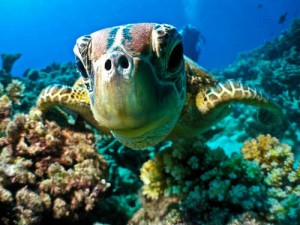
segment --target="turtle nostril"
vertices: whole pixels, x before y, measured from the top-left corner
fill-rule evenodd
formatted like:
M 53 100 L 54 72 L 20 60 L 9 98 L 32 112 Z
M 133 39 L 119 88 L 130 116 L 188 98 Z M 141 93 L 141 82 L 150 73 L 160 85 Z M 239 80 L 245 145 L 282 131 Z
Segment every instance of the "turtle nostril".
M 112 66 L 112 63 L 110 59 L 107 59 L 105 63 L 105 68 L 108 72 L 111 68 Z
M 120 56 L 119 61 L 120 65 L 123 69 L 127 69 L 129 67 L 129 63 L 127 57 L 123 55 L 124 56 Z

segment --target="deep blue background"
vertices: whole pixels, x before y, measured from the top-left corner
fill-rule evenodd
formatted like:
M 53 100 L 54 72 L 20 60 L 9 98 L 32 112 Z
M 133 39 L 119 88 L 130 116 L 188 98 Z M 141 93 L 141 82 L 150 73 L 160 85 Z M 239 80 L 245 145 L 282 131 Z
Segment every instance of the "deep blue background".
M 60 62 L 73 61 L 73 46 L 77 37 L 105 27 L 136 22 L 147 22 L 170 23 L 180 28 L 189 23 L 197 27 L 203 34 L 207 41 L 202 47 L 202 52 L 199 63 L 208 69 L 222 68 L 235 60 L 239 52 L 248 51 L 263 44 L 266 40 L 270 40 L 288 27 L 292 19 L 300 16 L 300 0 L 151 0 L 65 0 L 0 0 L 0 53 L 23 53 L 22 58 L 17 62 L 13 71 L 13 75 L 21 75 L 28 68 L 42 68 L 53 62 Z M 288 11 L 287 21 L 282 24 L 278 24 L 278 17 Z M 260 9 L 257 4 L 263 5 Z

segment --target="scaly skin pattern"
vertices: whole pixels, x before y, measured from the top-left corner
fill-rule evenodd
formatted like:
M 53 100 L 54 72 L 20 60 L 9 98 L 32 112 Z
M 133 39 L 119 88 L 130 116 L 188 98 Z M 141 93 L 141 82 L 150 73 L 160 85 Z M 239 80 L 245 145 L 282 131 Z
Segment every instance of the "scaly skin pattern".
M 201 133 L 226 116 L 230 112 L 229 108 L 230 104 L 237 102 L 270 109 L 279 121 L 282 113 L 277 106 L 271 103 L 259 92 L 238 82 L 230 80 L 220 83 L 194 62 L 183 54 L 183 48 L 180 34 L 173 26 L 165 24 L 131 24 L 104 29 L 78 38 L 74 48 L 78 70 L 82 76 L 72 87 L 61 85 L 53 85 L 46 88 L 40 95 L 37 102 L 37 107 L 44 111 L 55 105 L 61 106 L 72 110 L 80 114 L 90 123 L 100 130 L 111 133 L 122 143 L 130 148 L 141 149 L 153 145 L 167 138 L 174 138 L 192 136 Z

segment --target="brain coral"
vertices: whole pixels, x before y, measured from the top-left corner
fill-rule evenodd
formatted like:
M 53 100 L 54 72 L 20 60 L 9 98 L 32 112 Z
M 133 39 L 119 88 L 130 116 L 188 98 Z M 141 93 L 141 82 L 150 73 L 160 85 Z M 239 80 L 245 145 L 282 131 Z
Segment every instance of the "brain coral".
M 102 193 L 106 190 L 109 185 L 106 181 L 106 173 L 107 165 L 103 158 L 95 151 L 94 146 L 93 136 L 90 132 L 84 131 L 79 132 L 66 128 L 62 128 L 53 122 L 42 122 L 40 111 L 33 109 L 28 115 L 20 114 L 15 115 L 14 119 L 8 123 L 4 137 L 0 138 L 0 220 L 5 224 L 38 224 L 50 219 L 78 220 L 87 212 L 91 211 Z

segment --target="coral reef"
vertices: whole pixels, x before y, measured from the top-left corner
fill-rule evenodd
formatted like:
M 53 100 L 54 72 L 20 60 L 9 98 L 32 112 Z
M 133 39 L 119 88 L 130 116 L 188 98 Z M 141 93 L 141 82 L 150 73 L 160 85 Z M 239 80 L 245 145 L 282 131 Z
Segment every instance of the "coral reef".
M 108 182 L 111 183 L 111 187 L 110 191 L 106 192 L 106 198 L 101 201 L 96 209 L 97 221 L 100 221 L 105 224 L 127 224 L 128 221 L 132 216 L 140 207 L 138 192 L 142 185 L 139 176 L 141 167 L 144 161 L 148 160 L 153 153 L 150 149 L 142 151 L 136 151 L 122 145 L 110 135 L 100 133 L 97 131 L 95 136 L 97 145 L 96 147 L 98 152 L 103 155 L 109 166 L 109 175 Z
M 74 221 L 78 220 L 88 212 L 92 210 L 102 194 L 110 185 L 106 182 L 107 172 L 107 165 L 104 159 L 95 151 L 93 138 L 93 134 L 87 131 L 78 132 L 67 128 L 62 128 L 53 122 L 42 122 L 41 117 L 41 112 L 33 108 L 28 115 L 22 114 L 15 115 L 13 120 L 9 122 L 5 131 L 5 137 L 0 138 L 0 172 L 1 176 L 0 183 L 0 215 L 1 221 L 5 224 L 32 224 L 47 223 L 49 218 L 53 221 L 53 218 Z M 7 112 L 2 114 L 7 116 Z
M 299 222 L 292 222 L 300 220 L 300 203 L 299 199 L 300 193 L 300 163 L 295 169 L 294 155 L 292 152 L 291 147 L 285 144 L 281 144 L 279 140 L 269 135 L 261 135 L 254 139 L 246 142 L 241 150 L 245 159 L 258 162 L 262 172 L 264 173 L 264 182 L 268 187 L 268 204 L 270 204 L 270 211 L 267 217 L 268 220 L 276 222 L 280 224 L 289 221 L 289 224 L 296 224 Z
M 0 139 L 3 135 L 4 137 L 5 130 L 10 120 L 10 117 L 9 119 L 12 110 L 12 106 L 11 102 L 7 96 L 6 95 L 2 95 L 0 98 Z
M 241 134 L 243 136 L 237 138 L 237 142 L 241 142 L 245 137 L 255 137 L 262 133 L 269 133 L 279 138 L 283 138 L 285 142 L 293 146 L 297 156 L 299 154 L 300 140 L 300 122 L 299 118 L 300 108 L 300 85 L 299 81 L 300 69 L 300 40 L 299 36 L 300 26 L 300 19 L 295 19 L 288 30 L 283 32 L 272 41 L 266 43 L 262 46 L 250 52 L 241 54 L 237 60 L 226 68 L 220 71 L 213 71 L 214 76 L 223 79 L 237 78 L 241 79 L 243 83 L 247 83 L 262 90 L 267 90 L 269 97 L 278 103 L 281 107 L 285 115 L 282 125 L 276 124 L 271 124 L 267 115 L 263 114 L 256 118 L 252 116 L 255 111 L 249 107 L 235 107 L 233 115 L 238 121 L 237 125 L 242 127 Z M 229 120 L 220 123 L 217 129 L 223 129 L 222 134 L 230 133 L 231 126 L 227 126 L 229 121 L 234 121 L 230 117 Z M 221 137 L 217 136 L 214 139 L 215 141 Z
M 12 79 L 11 83 L 8 84 L 5 90 L 6 90 L 6 94 L 12 102 L 16 104 L 20 104 L 20 100 L 23 96 L 23 91 L 24 93 L 25 86 L 22 82 L 18 80 Z
M 78 117 L 74 126 L 67 123 L 61 126 L 54 122 L 49 122 L 49 115 L 45 115 L 46 120 L 42 120 L 41 113 L 35 109 L 29 111 L 41 90 L 50 84 L 59 83 L 71 86 L 79 75 L 72 63 L 58 64 L 54 63 L 43 70 L 28 69 L 22 78 L 15 79 L 11 74 L 12 62 L 11 67 L 3 66 L 0 75 L 0 224 L 57 224 L 82 223 L 91 224 L 98 220 L 98 224 L 163 225 L 170 224 L 195 225 L 199 224 L 207 225 L 224 224 L 233 225 L 246 224 L 251 225 L 284 224 L 297 225 L 300 218 L 300 165 L 295 161 L 300 144 L 299 114 L 300 110 L 299 88 L 300 60 L 300 20 L 295 20 L 289 30 L 283 33 L 273 41 L 249 53 L 241 54 L 237 61 L 222 71 L 214 71 L 215 75 L 223 79 L 239 77 L 244 82 L 268 91 L 270 97 L 276 100 L 286 114 L 282 125 L 271 123 L 269 116 L 262 111 L 253 118 L 254 109 L 247 107 L 235 107 L 232 115 L 238 119 L 227 118 L 202 137 L 163 143 L 143 151 L 134 151 L 116 142 L 112 137 L 89 129 Z M 235 151 L 242 149 L 242 154 L 226 152 L 219 148 L 213 149 L 211 144 Z M 210 139 L 208 147 L 204 142 L 203 138 Z M 258 138 L 243 143 L 248 137 Z M 272 136 L 280 137 L 287 146 Z M 264 135 L 258 136 L 259 133 L 270 133 L 273 135 Z M 29 113 L 12 116 L 18 112 Z
M 16 112 L 28 112 L 31 107 L 35 105 L 37 98 L 42 90 L 46 87 L 51 84 L 63 84 L 71 86 L 74 84 L 79 75 L 73 63 L 69 63 L 59 64 L 54 63 L 43 69 L 39 70 L 35 69 L 29 69 L 25 71 L 21 80 L 25 84 L 26 90 L 25 88 L 24 96 L 21 100 L 19 105 L 16 107 Z
M 258 220 L 255 216 L 250 213 L 244 213 L 236 218 L 232 218 L 231 220 L 232 221 L 227 224 L 229 225 L 270 225 L 272 224 L 268 223 Z
M 19 54 L 13 55 L 3 54 L 3 68 L 0 72 L 0 95 L 5 94 L 9 96 L 10 100 L 14 103 L 13 112 L 14 113 L 20 112 L 25 113 L 29 112 L 30 108 L 35 105 L 37 98 L 42 90 L 46 87 L 51 84 L 55 84 L 62 83 L 67 85 L 72 86 L 76 80 L 79 76 L 79 75 L 73 63 L 69 63 L 59 64 L 54 63 L 45 68 L 40 70 L 34 69 L 29 69 L 24 72 L 23 77 L 13 77 L 10 72 L 13 65 L 16 59 L 21 56 Z M 10 67 L 9 73 L 5 68 Z
M 281 144 L 275 137 L 260 135 L 255 139 L 245 142 L 242 151 L 243 155 L 233 153 L 229 158 L 221 149 L 210 150 L 198 140 L 193 139 L 181 141 L 164 147 L 160 153 L 155 156 L 153 160 L 146 161 L 141 170 L 141 178 L 144 183 L 142 188 L 143 200 L 143 207 L 134 216 L 129 224 L 144 224 L 143 220 L 149 221 L 149 224 L 176 224 L 169 221 L 176 218 L 177 223 L 198 225 L 231 224 L 289 224 L 296 225 L 300 218 L 299 192 L 300 188 L 300 164 L 295 168 L 294 156 L 289 145 Z M 157 210 L 162 208 L 164 213 L 159 213 Z
M 177 141 L 171 145 L 167 145 L 162 148 L 162 152 L 156 155 L 154 159 L 149 161 L 144 164 L 141 170 L 141 178 L 144 183 L 142 190 L 145 202 L 150 201 L 154 204 L 158 204 L 162 199 L 172 197 L 177 199 L 177 209 L 181 219 L 186 224 L 225 224 L 229 222 L 230 216 L 236 216 L 249 211 L 258 214 L 267 210 L 267 206 L 263 200 L 267 193 L 266 185 L 263 182 L 263 175 L 257 163 L 244 160 L 241 156 L 235 153 L 231 157 L 227 157 L 222 149 L 211 150 L 204 145 L 200 140 L 191 139 L 185 140 Z M 156 221 L 158 217 L 150 218 L 152 208 L 146 208 L 141 209 L 144 213 L 140 218 L 146 218 L 150 221 Z M 161 215 L 160 224 L 168 224 L 165 217 Z M 144 224 L 139 221 L 132 224 Z M 137 214 L 141 215 L 141 210 Z

